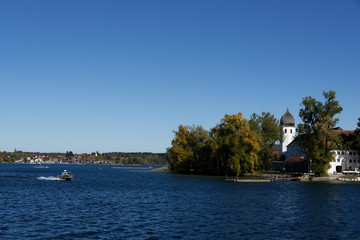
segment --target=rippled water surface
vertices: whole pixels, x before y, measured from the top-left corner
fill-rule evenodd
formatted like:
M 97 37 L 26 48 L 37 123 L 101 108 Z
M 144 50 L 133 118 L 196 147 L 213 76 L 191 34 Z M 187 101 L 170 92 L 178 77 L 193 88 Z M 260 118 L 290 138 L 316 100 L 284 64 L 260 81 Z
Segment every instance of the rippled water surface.
M 360 201 L 360 184 L 303 183 L 299 182 L 247 183 L 226 183 L 223 178 L 175 175 L 165 172 L 158 172 L 142 168 L 122 169 L 96 165 L 52 165 L 48 168 L 36 168 L 32 165 L 12 164 L 0 164 L 0 239 L 360 239 L 360 230 L 358 217 Z M 65 169 L 75 174 L 74 181 L 61 181 L 54 178 Z

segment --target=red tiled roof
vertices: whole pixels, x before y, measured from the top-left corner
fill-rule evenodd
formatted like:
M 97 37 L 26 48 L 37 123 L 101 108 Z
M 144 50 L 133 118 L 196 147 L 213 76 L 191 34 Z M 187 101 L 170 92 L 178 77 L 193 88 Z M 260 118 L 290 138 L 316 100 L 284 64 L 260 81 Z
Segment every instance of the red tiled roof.
M 301 162 L 305 161 L 305 158 L 302 156 L 294 156 L 286 160 L 284 161 L 286 162 Z
M 334 130 L 340 134 L 348 136 L 353 134 L 354 132 L 354 130 L 344 130 L 340 129 L 342 130 Z
M 334 129 L 335 132 L 339 133 L 340 137 L 342 137 L 344 142 L 346 142 L 347 141 L 349 136 L 351 136 L 356 132 L 353 130 L 343 130 L 343 129 L 339 127 Z M 297 135 L 297 137 L 286 147 L 294 146 L 298 145 L 299 140 Z

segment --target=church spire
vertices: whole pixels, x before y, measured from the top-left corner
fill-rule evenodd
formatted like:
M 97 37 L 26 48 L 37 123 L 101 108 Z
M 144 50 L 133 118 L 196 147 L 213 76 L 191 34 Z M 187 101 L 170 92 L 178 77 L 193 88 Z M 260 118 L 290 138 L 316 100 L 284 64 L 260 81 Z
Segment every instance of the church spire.
M 288 107 L 286 113 L 282 116 L 280 120 L 280 124 L 283 126 L 289 126 L 294 127 L 295 125 L 295 120 L 292 114 L 290 112 Z

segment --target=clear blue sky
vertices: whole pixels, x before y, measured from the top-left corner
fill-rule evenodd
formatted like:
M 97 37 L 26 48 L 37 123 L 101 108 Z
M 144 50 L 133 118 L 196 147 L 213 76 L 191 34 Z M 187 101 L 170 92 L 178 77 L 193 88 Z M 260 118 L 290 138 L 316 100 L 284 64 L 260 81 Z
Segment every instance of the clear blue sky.
M 216 125 L 225 114 L 243 113 L 247 118 L 253 113 L 270 112 L 280 119 L 288 106 L 296 120 L 296 124 L 300 122 L 298 115 L 302 98 L 308 95 L 322 101 L 322 91 L 335 90 L 343 110 L 339 125 L 345 129 L 355 129 L 360 112 L 360 1 L 350 0 L 271 0 L 226 1 L 198 0 L 131 0 L 127 1 L 61 0 L 0 0 L 0 105 L 1 109 L 0 128 L 0 151 L 20 151 L 63 152 L 70 150 L 77 153 L 124 151 L 129 152 L 164 152 L 170 144 L 178 125 L 201 125 L 207 130 Z

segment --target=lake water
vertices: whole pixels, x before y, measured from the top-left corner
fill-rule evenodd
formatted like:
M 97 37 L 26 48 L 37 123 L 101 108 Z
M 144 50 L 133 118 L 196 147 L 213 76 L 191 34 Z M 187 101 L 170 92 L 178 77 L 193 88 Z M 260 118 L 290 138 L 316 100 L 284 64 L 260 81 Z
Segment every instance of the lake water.
M 360 239 L 359 213 L 360 199 L 360 184 L 352 183 L 337 184 L 329 183 L 282 182 L 262 183 L 237 183 L 225 182 L 224 178 L 212 177 L 176 175 L 165 172 L 158 172 L 143 168 L 121 169 L 110 166 L 90 165 L 50 165 L 50 168 L 34 168 L 34 165 L 16 164 L 0 164 L 0 239 L 216 239 Z M 76 176 L 73 181 L 56 180 L 55 176 L 59 175 L 65 168 Z

